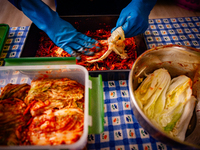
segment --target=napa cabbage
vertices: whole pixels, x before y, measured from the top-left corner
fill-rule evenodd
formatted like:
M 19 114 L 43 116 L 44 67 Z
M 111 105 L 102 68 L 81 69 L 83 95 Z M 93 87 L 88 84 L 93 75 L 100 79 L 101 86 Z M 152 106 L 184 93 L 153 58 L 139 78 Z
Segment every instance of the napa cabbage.
M 134 93 L 137 101 L 140 107 L 143 111 L 146 116 L 158 127 L 168 134 L 181 140 L 185 140 L 185 134 L 195 106 L 194 104 L 196 99 L 192 94 L 192 80 L 188 77 L 184 75 L 177 76 L 172 79 L 168 71 L 164 67 L 156 70 L 152 73 L 148 75 Z
M 164 107 L 165 101 L 165 93 L 168 87 L 171 80 L 171 79 L 170 75 L 166 69 L 161 68 L 156 70 L 153 73 L 149 74 L 141 84 L 137 90 L 135 91 L 135 95 L 136 99 L 146 115 L 150 118 L 153 118 L 155 114 L 161 112 Z M 158 109 L 157 105 L 160 105 Z

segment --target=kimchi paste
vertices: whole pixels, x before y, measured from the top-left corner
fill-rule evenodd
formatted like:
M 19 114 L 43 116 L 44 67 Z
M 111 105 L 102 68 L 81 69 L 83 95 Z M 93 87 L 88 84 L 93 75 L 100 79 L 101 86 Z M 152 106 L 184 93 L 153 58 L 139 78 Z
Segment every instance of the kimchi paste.
M 111 52 L 108 57 L 101 61 L 100 61 L 93 63 L 88 63 L 87 60 L 91 60 L 100 58 L 108 49 L 108 44 L 107 40 L 110 36 L 111 34 L 110 29 L 108 32 L 104 29 L 98 29 L 100 30 L 92 31 L 87 31 L 85 34 L 90 37 L 96 39 L 99 43 L 96 45 L 101 48 L 100 49 L 92 48 L 89 50 L 95 52 L 94 56 L 87 56 L 83 54 L 78 54 L 81 58 L 80 60 L 76 60 L 76 64 L 78 64 L 84 66 L 88 71 L 103 70 L 114 70 L 131 69 L 133 64 L 137 57 L 135 40 L 134 37 L 128 38 L 125 39 L 125 52 L 126 52 L 128 56 L 129 57 L 125 59 L 121 59 L 119 55 L 118 56 L 115 52 Z M 36 57 L 70 57 L 70 55 L 65 51 L 56 46 L 44 32 L 40 32 L 41 36 L 39 40 L 39 47 L 36 53 Z

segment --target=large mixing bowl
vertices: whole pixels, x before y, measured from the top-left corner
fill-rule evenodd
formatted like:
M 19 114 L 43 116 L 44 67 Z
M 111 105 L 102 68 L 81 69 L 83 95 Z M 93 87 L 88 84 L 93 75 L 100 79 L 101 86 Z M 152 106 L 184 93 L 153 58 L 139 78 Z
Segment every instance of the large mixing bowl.
M 148 50 L 138 57 L 134 64 L 133 65 L 131 70 L 129 74 L 129 85 L 131 106 L 134 114 L 136 118 L 139 123 L 144 129 L 146 131 L 153 137 L 157 140 L 174 148 L 183 149 L 200 149 L 200 146 L 192 144 L 187 142 L 183 142 L 171 137 L 164 132 L 154 126 L 154 125 L 147 117 L 141 109 L 138 104 L 136 100 L 134 95 L 134 91 L 138 88 L 141 78 L 145 78 L 145 75 L 152 73 L 155 70 L 159 68 L 164 68 L 168 70 L 172 78 L 181 75 L 186 75 L 192 79 L 193 80 L 195 72 L 197 68 L 200 63 L 200 50 L 189 47 L 174 45 L 165 45 L 167 46 L 163 46 L 157 47 L 153 49 Z M 196 122 L 197 121 L 191 121 L 190 124 L 194 127 Z M 188 132 L 192 133 L 192 128 L 190 132 L 188 129 Z M 190 120 L 194 120 L 196 119 L 192 119 Z

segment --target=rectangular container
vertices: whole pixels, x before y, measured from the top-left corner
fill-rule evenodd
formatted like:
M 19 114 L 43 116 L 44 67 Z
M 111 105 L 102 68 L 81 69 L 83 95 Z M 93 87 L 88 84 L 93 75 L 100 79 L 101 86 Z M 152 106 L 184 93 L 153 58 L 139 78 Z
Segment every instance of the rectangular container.
M 88 127 L 90 123 L 89 120 L 90 120 L 88 112 L 89 100 L 89 87 L 91 83 L 90 82 L 88 72 L 85 68 L 79 65 L 42 65 L 40 66 L 14 66 L 16 67 L 10 66 L 0 67 L 0 88 L 4 87 L 5 85 L 9 83 L 18 84 L 26 83 L 30 84 L 31 80 L 42 77 L 53 78 L 62 78 L 66 77 L 75 80 L 85 86 L 85 100 L 84 121 L 84 126 L 83 133 L 81 137 L 76 143 L 69 145 L 60 145 L 36 146 L 0 146 L 0 149 L 21 149 L 19 150 L 26 149 L 82 149 L 86 146 L 87 142 L 88 132 Z
M 99 29 L 107 29 L 108 27 L 112 29 L 116 24 L 117 20 L 119 16 L 117 15 L 85 15 L 83 16 L 67 16 L 69 17 L 62 16 L 61 18 L 72 24 L 79 32 L 84 33 L 89 30 L 91 31 L 95 31 Z M 29 30 L 26 41 L 21 54 L 19 58 L 26 57 L 35 57 L 38 48 L 41 30 L 36 27 L 35 24 L 32 24 Z M 100 74 L 101 74 L 104 81 L 113 80 L 119 80 L 119 79 L 123 80 L 127 80 L 128 78 L 129 73 L 130 69 L 126 69 L 128 70 L 109 70 L 93 71 L 89 71 L 89 75 L 93 76 L 91 77 L 97 77 L 99 73 Z M 137 56 L 138 56 L 144 52 L 147 48 L 144 38 L 143 33 L 139 35 L 135 36 L 135 40 L 137 47 L 136 46 Z

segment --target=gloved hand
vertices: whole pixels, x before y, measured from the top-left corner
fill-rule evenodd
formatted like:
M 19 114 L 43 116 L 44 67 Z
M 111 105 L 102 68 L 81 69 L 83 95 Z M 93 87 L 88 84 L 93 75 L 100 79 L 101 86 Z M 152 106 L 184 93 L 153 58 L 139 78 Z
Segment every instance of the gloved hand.
M 62 48 L 72 56 L 76 56 L 76 52 L 73 51 L 75 50 L 82 53 L 86 55 L 93 55 L 94 53 L 89 51 L 88 48 L 90 48 L 94 47 L 97 42 L 97 41 L 79 32 L 68 22 L 60 18 L 59 15 L 48 6 L 40 0 L 18 0 L 18 5 L 19 9 L 23 11 L 23 12 L 37 27 L 45 32 L 49 37 L 58 47 Z
M 151 9 L 152 9 L 156 2 L 156 0 L 132 0 L 121 12 L 116 24 L 116 27 L 112 29 L 111 33 L 112 32 L 117 28 L 121 26 L 124 31 L 125 35 L 126 38 L 135 36 L 139 34 L 144 33 L 145 31 L 148 27 L 148 17 L 150 13 Z

